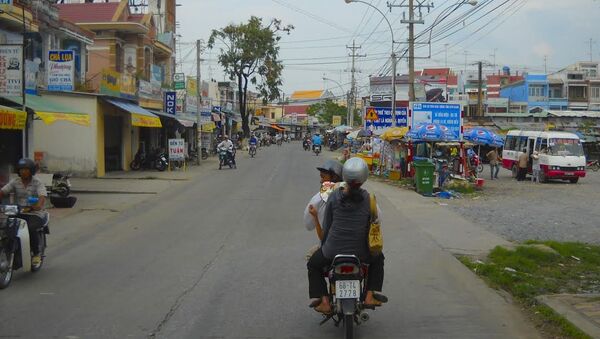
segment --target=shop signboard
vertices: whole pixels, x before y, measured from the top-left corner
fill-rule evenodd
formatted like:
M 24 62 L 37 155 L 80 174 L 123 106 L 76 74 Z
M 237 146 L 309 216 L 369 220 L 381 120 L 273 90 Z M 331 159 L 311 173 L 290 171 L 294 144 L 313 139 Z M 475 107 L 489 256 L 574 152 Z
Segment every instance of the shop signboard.
M 74 91 L 75 75 L 75 53 L 71 50 L 52 50 L 48 52 L 48 85 L 47 87 L 48 91 Z
M 26 60 L 26 78 L 25 76 L 26 94 L 37 95 L 37 87 L 39 68 L 39 63 L 30 60 Z
M 121 91 L 121 74 L 118 72 L 109 69 L 105 69 L 102 71 L 102 75 L 100 87 L 100 93 L 117 97 L 120 97 Z
M 335 126 L 340 126 L 342 122 L 342 117 L 338 115 L 334 115 L 332 118 L 332 125 Z
M 365 129 L 370 130 L 376 134 L 376 132 L 381 132 L 387 128 L 392 127 L 392 112 L 391 108 L 385 107 L 365 107 Z M 396 127 L 404 127 L 408 126 L 408 116 L 406 107 L 396 107 Z
M 185 160 L 185 144 L 184 139 L 170 139 L 168 140 L 169 150 L 169 160 L 172 161 L 181 161 Z
M 189 96 L 198 96 L 198 88 L 196 79 L 191 77 L 188 77 L 187 80 L 186 88 L 188 97 Z
M 22 96 L 22 85 L 23 81 L 22 76 L 22 46 L 8 45 L 0 45 L 0 96 Z
M 187 95 L 186 97 L 186 101 L 185 105 L 186 109 L 187 112 L 194 113 L 198 111 L 199 101 L 197 96 L 193 95 Z
M 132 76 L 128 74 L 122 74 L 121 79 L 121 97 L 127 99 L 131 100 L 135 100 L 136 98 L 136 85 L 135 78 Z
M 158 100 L 160 101 L 161 95 L 161 87 L 154 84 L 150 82 L 142 80 L 139 80 L 138 96 L 143 99 Z
M 429 103 L 420 103 L 416 102 L 411 104 L 412 112 L 411 127 L 414 127 L 422 123 L 433 123 L 443 125 L 445 126 L 457 136 L 461 139 L 462 137 L 462 106 L 459 104 L 437 103 L 433 102 Z
M 176 96 L 177 98 L 176 92 L 172 91 L 168 91 L 170 92 L 165 92 L 164 101 L 164 111 L 169 114 L 176 115 L 176 107 L 177 103 Z
M 176 90 L 180 90 L 185 89 L 185 74 L 183 73 L 176 73 L 173 75 L 174 89 Z

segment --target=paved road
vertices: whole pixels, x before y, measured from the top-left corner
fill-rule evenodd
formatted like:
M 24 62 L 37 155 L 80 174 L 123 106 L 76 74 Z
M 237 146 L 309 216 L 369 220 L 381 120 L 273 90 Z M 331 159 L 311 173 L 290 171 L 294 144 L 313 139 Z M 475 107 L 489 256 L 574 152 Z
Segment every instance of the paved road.
M 307 249 L 317 241 L 314 234 L 306 231 L 301 223 L 301 213 L 307 200 L 318 188 L 318 177 L 314 166 L 324 159 L 302 151 L 298 143 L 260 150 L 255 160 L 240 153 L 237 170 L 208 170 L 194 181 L 166 191 L 137 206 L 106 221 L 91 213 L 72 216 L 53 225 L 47 264 L 38 274 L 18 274 L 9 289 L 0 292 L 0 337 L 49 338 L 342 338 L 342 332 L 331 324 L 318 327 L 319 315 L 307 308 L 307 286 L 304 255 Z M 441 337 L 448 338 L 492 338 L 537 337 L 536 333 L 510 304 L 484 285 L 438 244 L 430 232 L 422 229 L 400 202 L 413 194 L 407 191 L 396 197 L 394 191 L 380 188 L 386 239 L 386 278 L 384 289 L 392 302 L 373 314 L 370 322 L 358 330 L 359 338 Z

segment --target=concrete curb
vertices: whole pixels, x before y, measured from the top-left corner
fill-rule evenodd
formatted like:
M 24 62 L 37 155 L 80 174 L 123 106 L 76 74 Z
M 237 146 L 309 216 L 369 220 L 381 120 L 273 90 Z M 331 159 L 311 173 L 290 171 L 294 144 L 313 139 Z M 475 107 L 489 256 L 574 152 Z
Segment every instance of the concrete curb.
M 79 189 L 81 190 L 73 190 L 72 193 L 87 194 L 139 194 L 144 195 L 157 194 L 160 192 L 152 191 L 127 191 L 105 190 L 83 190 Z
M 545 295 L 537 297 L 536 300 L 545 305 L 551 308 L 581 330 L 582 331 L 594 338 L 600 338 L 600 325 L 592 319 L 579 311 L 570 303 L 566 300 L 580 299 L 584 300 L 587 298 L 598 298 L 600 295 L 575 295 L 561 294 L 559 295 Z

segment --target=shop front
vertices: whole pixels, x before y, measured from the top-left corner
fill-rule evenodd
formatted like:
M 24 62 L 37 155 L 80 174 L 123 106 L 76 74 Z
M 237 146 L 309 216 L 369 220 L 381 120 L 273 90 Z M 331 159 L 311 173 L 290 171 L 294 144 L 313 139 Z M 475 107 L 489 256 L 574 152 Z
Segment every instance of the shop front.
M 13 172 L 13 166 L 22 156 L 23 131 L 25 128 L 27 120 L 27 115 L 25 112 L 4 106 L 0 106 L 0 186 L 7 183 L 9 175 L 9 173 Z

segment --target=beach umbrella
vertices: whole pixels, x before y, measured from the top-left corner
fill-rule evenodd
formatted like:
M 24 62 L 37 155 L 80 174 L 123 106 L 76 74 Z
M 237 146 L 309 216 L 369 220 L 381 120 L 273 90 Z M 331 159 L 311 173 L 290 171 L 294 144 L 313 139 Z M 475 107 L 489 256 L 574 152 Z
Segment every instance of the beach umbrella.
M 382 139 L 388 141 L 396 140 L 401 139 L 407 134 L 409 130 L 408 127 L 393 127 L 391 128 L 387 128 L 383 133 L 381 136 Z
M 479 145 L 490 145 L 494 144 L 496 134 L 488 129 L 479 127 L 475 127 L 465 131 L 463 136 L 465 140 L 471 141 L 473 143 Z
M 410 139 L 413 141 L 430 141 L 432 142 L 458 140 L 457 136 L 444 125 L 432 123 L 422 123 L 413 128 L 407 133 L 405 137 Z

